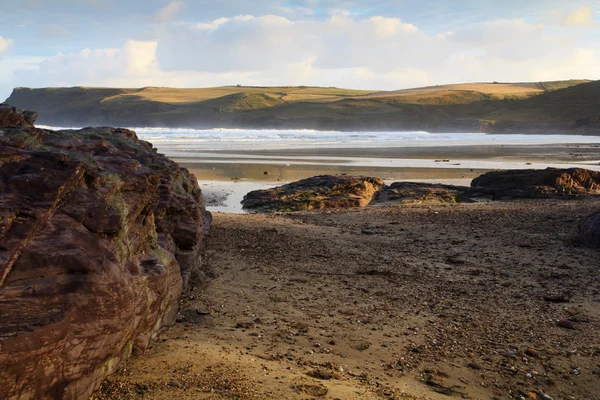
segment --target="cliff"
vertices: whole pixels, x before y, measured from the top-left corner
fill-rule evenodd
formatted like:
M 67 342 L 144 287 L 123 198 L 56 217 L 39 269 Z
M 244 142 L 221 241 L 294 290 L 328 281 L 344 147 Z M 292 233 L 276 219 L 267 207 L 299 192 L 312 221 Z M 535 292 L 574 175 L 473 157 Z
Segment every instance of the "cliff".
M 384 92 L 312 87 L 223 87 L 199 89 L 181 89 L 148 87 L 139 89 L 88 88 L 84 87 L 31 89 L 27 88 L 16 88 L 7 101 L 19 108 L 40 110 L 40 123 L 57 126 L 109 125 L 147 127 L 158 126 L 164 127 L 278 129 L 361 130 L 365 131 L 420 130 L 435 132 L 540 133 L 586 134 L 600 134 L 599 112 L 597 105 L 600 100 L 600 81 L 581 81 L 572 81 L 503 84 L 505 83 L 487 83 L 448 85 Z
M 164 328 L 174 322 L 178 299 L 191 274 L 199 268 L 203 238 L 210 226 L 211 216 L 205 209 L 202 194 L 193 175 L 157 152 L 150 143 L 139 140 L 134 131 L 111 128 L 89 128 L 77 131 L 51 131 L 32 127 L 32 113 L 21 113 L 7 106 L 0 106 L 0 244 L 0 399 L 87 399 L 103 378 L 114 371 L 119 362 L 135 352 L 143 352 Z

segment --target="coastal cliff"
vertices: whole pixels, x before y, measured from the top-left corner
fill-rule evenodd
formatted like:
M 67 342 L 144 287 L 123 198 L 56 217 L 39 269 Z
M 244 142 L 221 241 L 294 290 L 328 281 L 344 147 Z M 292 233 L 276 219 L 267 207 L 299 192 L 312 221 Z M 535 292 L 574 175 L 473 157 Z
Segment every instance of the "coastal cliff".
M 164 328 L 174 322 L 179 297 L 189 278 L 199 268 L 204 236 L 210 227 L 211 215 L 205 209 L 203 197 L 194 176 L 156 151 L 150 143 L 138 139 L 134 131 L 111 128 L 88 128 L 76 131 L 52 131 L 34 128 L 35 115 L 2 105 L 0 109 L 0 301 L 0 399 L 87 399 L 104 378 L 133 353 L 142 353 Z

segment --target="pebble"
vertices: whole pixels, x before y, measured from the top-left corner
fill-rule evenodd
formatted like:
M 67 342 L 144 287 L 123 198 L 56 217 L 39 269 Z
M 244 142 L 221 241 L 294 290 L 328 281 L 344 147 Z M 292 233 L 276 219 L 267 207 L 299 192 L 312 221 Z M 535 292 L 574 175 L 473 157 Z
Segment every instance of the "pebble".
M 480 364 L 473 362 L 471 362 L 467 364 L 467 368 L 468 367 L 475 370 L 481 370 L 482 368 Z
M 528 348 L 525 350 L 525 354 L 531 357 L 538 358 L 540 357 L 539 352 L 536 350 L 532 348 Z
M 562 295 L 549 295 L 544 297 L 544 300 L 548 302 L 559 303 L 567 303 L 570 301 L 569 300 L 566 296 Z
M 574 323 L 568 320 L 559 320 L 556 325 L 559 327 L 567 329 L 575 329 L 575 327 Z

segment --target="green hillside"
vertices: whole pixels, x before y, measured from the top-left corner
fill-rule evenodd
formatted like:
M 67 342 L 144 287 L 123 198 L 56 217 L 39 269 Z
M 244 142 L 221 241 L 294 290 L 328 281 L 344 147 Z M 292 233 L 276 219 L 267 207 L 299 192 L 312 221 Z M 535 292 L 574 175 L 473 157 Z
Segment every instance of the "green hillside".
M 6 102 L 18 108 L 39 111 L 39 124 L 75 126 L 101 125 L 194 127 L 294 128 L 349 130 L 401 130 L 565 133 L 597 134 L 600 129 L 599 124 L 595 122 L 600 115 L 600 81 L 571 80 L 567 81 L 528 83 L 477 83 L 448 85 L 393 91 L 362 91 L 336 88 L 306 87 L 252 87 L 232 86 L 198 89 L 148 88 L 134 89 L 87 88 L 82 87 L 33 89 L 16 88 Z

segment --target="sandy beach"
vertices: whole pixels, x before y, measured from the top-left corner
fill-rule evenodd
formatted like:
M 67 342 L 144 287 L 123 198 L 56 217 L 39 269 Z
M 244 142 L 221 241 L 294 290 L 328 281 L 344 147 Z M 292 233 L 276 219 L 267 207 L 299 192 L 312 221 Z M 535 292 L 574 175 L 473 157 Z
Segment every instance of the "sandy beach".
M 216 213 L 203 258 L 203 274 L 181 301 L 178 323 L 146 354 L 129 361 L 116 375 L 107 379 L 96 398 L 209 399 L 438 399 L 457 398 L 486 399 L 599 399 L 598 344 L 600 340 L 600 287 L 598 282 L 597 251 L 581 247 L 576 240 L 577 219 L 599 208 L 597 200 L 571 201 L 546 200 L 446 206 L 384 207 L 297 213 L 275 216 Z M 371 234 L 361 233 L 366 226 Z

